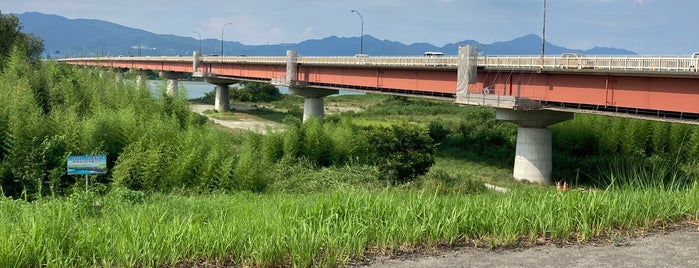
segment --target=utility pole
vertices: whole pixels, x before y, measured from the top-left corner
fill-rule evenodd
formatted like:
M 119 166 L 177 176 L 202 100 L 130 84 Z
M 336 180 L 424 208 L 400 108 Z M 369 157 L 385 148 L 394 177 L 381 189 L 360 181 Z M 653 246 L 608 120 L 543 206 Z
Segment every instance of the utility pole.
M 546 0 L 544 0 L 543 19 L 542 36 L 542 40 L 541 59 L 541 67 L 543 68 L 545 63 L 544 59 L 545 51 L 545 45 L 546 21 Z

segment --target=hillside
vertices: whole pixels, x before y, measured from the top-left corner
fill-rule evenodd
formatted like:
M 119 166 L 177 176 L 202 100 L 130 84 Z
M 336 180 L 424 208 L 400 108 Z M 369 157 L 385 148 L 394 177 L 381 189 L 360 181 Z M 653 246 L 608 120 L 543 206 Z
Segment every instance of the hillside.
M 45 39 L 46 52 L 59 57 L 111 55 L 190 55 L 199 45 L 199 40 L 189 37 L 153 33 L 100 20 L 84 19 L 69 19 L 56 15 L 29 12 L 18 15 L 25 32 L 31 32 Z M 393 56 L 412 55 L 420 55 L 426 51 L 442 52 L 448 55 L 456 54 L 458 46 L 468 44 L 480 45 L 478 49 L 489 55 L 539 55 L 541 51 L 541 37 L 531 34 L 508 41 L 485 44 L 472 40 L 468 40 L 447 44 L 441 47 L 426 43 L 405 44 L 389 40 L 382 40 L 369 35 L 364 35 L 364 53 L 371 55 L 389 55 Z M 360 37 L 343 37 L 331 36 L 325 38 L 307 40 L 299 43 L 266 45 L 247 45 L 232 41 L 225 41 L 225 55 L 243 54 L 248 55 L 284 55 L 286 50 L 293 49 L 303 55 L 314 56 L 344 56 L 356 54 Z M 571 49 L 555 45 L 547 42 L 546 54 L 553 55 L 568 52 L 601 55 L 627 55 L 635 53 L 626 49 L 598 47 L 588 50 Z M 203 54 L 220 54 L 221 41 L 217 39 L 204 39 L 201 44 Z

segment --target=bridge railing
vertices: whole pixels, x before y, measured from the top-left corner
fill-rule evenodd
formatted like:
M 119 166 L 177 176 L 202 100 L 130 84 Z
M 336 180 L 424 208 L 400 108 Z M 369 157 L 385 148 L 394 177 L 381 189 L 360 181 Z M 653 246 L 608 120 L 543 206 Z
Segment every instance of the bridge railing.
M 540 56 L 484 56 L 478 58 L 478 65 L 482 67 L 499 68 L 525 68 L 581 69 L 615 70 L 622 71 L 666 71 L 689 72 L 696 72 L 699 65 L 699 59 L 690 57 L 644 56 L 583 56 L 575 57 L 547 56 L 542 59 Z
M 286 64 L 286 57 L 280 56 L 227 56 L 223 57 L 219 56 L 204 56 L 200 59 L 205 62 L 211 62 L 234 63 L 244 63 L 265 64 L 278 65 Z
M 648 71 L 671 72 L 696 72 L 699 65 L 699 59 L 690 57 L 644 56 L 577 56 L 573 57 L 551 56 L 542 57 L 538 56 L 479 56 L 477 62 L 479 67 L 495 68 L 546 69 L 589 69 L 619 71 Z M 454 56 L 432 57 L 412 56 L 390 57 L 383 56 L 375 57 L 346 57 L 299 56 L 298 63 L 308 65 L 347 66 L 405 67 L 426 68 L 438 68 L 455 69 L 458 65 L 458 57 Z M 204 56 L 200 58 L 204 62 L 217 63 L 261 64 L 282 65 L 286 64 L 287 58 L 283 56 Z M 192 57 L 159 57 L 127 57 L 67 59 L 81 62 L 86 61 L 134 61 L 183 62 L 192 61 Z
M 315 65 L 354 65 L 358 66 L 369 65 L 392 67 L 412 67 L 429 66 L 456 67 L 458 64 L 458 57 L 299 57 L 299 63 L 303 63 Z
M 325 56 L 302 56 L 298 58 L 298 63 L 309 65 L 348 66 L 359 66 L 370 65 L 392 67 L 429 66 L 451 66 L 456 67 L 459 60 L 455 57 L 359 57 Z M 270 64 L 277 64 L 281 65 L 286 64 L 286 57 L 243 56 L 228 56 L 224 57 L 212 56 L 205 56 L 200 59 L 205 62 L 241 63 Z

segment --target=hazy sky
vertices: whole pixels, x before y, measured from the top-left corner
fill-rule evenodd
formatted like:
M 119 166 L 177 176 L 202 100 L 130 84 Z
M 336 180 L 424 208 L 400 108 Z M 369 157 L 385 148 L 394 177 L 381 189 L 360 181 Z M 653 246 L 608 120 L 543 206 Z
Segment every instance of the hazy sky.
M 194 29 L 205 38 L 221 38 L 222 25 L 232 22 L 224 31 L 224 39 L 248 44 L 265 44 L 292 43 L 334 35 L 343 37 L 360 36 L 360 17 L 349 10 L 356 9 L 364 17 L 364 32 L 380 39 L 388 39 L 405 43 L 427 42 L 438 45 L 470 39 L 485 43 L 510 40 L 531 33 L 542 35 L 543 0 L 244 0 L 208 0 L 204 1 L 154 0 L 0 0 L 0 12 L 5 13 L 20 13 L 32 11 L 59 15 L 70 18 L 98 19 L 162 34 L 172 34 L 197 38 Z M 699 0 L 547 0 L 546 40 L 570 48 L 588 49 L 597 46 L 625 48 L 641 54 L 689 54 L 699 50 Z

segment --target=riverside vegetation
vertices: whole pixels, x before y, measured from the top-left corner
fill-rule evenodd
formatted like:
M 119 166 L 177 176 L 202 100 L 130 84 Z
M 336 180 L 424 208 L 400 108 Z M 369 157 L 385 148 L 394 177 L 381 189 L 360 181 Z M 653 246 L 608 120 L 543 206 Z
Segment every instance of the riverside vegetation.
M 302 124 L 297 117 L 285 117 L 286 129 L 265 135 L 217 128 L 204 117 L 191 112 L 184 93 L 174 96 L 137 87 L 130 71 L 121 82 L 108 70 L 101 79 L 97 69 L 85 69 L 49 62 L 29 64 L 21 49 L 14 49 L 0 76 L 0 255 L 0 267 L 168 266 L 204 264 L 274 266 L 343 266 L 368 254 L 383 254 L 444 246 L 472 245 L 487 247 L 526 245 L 545 238 L 552 242 L 585 241 L 602 236 L 664 226 L 690 218 L 699 208 L 699 130 L 696 126 L 585 115 L 577 115 L 576 119 L 553 126 L 555 179 L 571 182 L 575 189 L 563 193 L 547 187 L 517 183 L 510 179 L 517 127 L 495 120 L 493 110 L 481 107 L 460 107 L 441 101 L 370 95 L 329 97 L 328 104 L 365 105 L 362 111 L 329 115 L 323 123 L 314 119 Z M 67 155 L 107 154 L 109 173 L 91 177 L 91 189 L 86 192 L 80 178 L 67 176 L 65 165 Z M 508 195 L 487 191 L 482 182 L 510 187 Z M 286 96 L 268 105 L 293 107 L 298 99 Z

